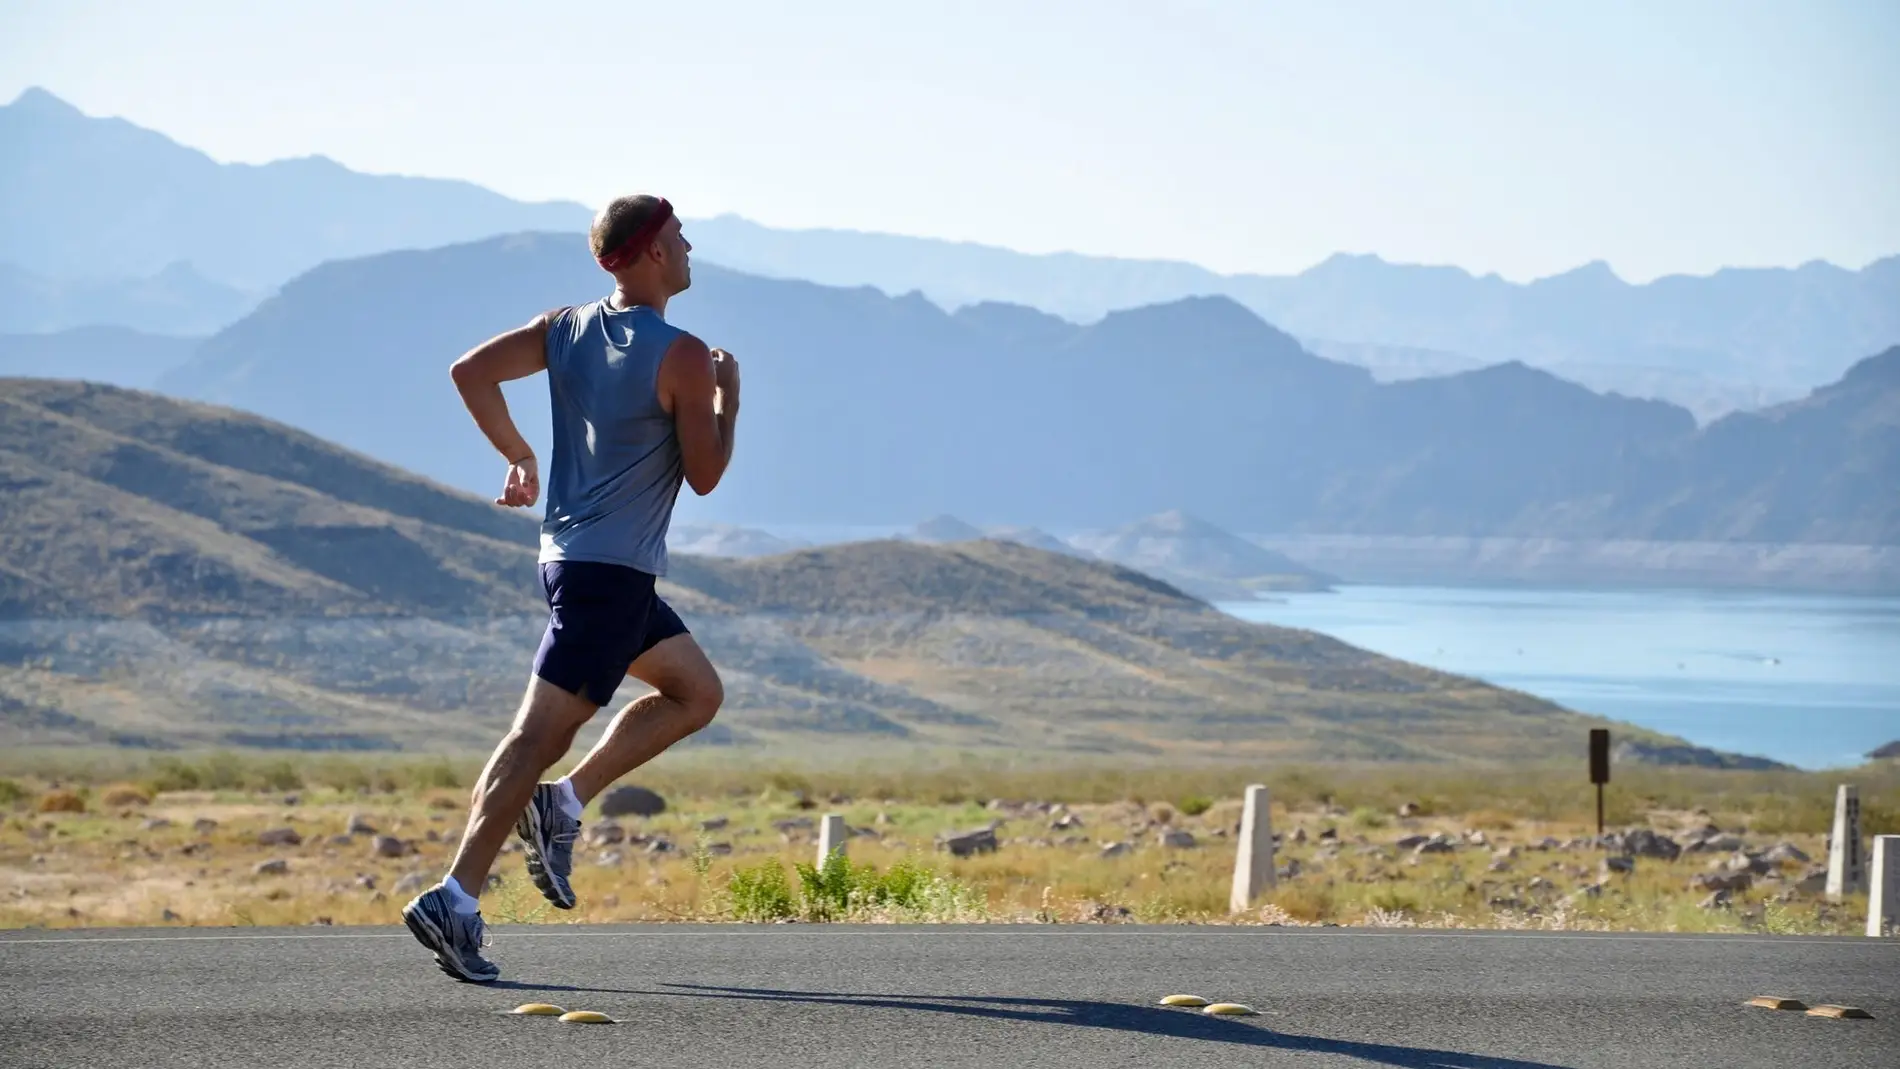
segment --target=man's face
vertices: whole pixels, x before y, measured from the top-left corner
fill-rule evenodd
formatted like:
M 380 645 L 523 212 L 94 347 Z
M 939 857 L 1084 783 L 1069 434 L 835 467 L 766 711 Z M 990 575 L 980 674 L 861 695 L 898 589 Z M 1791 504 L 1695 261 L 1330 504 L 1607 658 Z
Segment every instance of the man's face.
M 659 239 L 664 253 L 665 280 L 672 294 L 682 292 L 690 286 L 690 270 L 689 255 L 692 245 L 684 238 L 680 221 L 677 216 L 668 221 L 663 228 Z

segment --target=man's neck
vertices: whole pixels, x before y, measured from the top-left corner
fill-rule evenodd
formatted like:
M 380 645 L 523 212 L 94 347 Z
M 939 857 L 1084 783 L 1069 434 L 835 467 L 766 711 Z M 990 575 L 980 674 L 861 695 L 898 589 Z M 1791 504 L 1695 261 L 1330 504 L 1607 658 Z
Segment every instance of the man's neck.
M 611 299 L 612 306 L 617 309 L 624 309 L 636 306 L 647 306 L 663 317 L 669 296 L 660 291 L 622 282 L 618 284 Z

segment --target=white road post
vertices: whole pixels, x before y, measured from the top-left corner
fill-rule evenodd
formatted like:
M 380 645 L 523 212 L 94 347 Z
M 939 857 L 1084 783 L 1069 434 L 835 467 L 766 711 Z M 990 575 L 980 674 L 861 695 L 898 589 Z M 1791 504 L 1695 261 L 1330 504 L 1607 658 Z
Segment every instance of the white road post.
M 1862 849 L 1859 799 L 1856 785 L 1845 784 L 1838 787 L 1835 815 L 1829 849 L 1825 894 L 1829 900 L 1835 901 L 1866 888 L 1865 858 Z
M 1867 932 L 1868 937 L 1900 936 L 1900 835 L 1878 835 L 1873 841 Z
M 1262 785 L 1251 785 L 1246 788 L 1240 833 L 1238 837 L 1236 862 L 1230 898 L 1230 911 L 1236 913 L 1251 909 L 1255 898 L 1275 884 L 1274 849 L 1270 820 L 1268 789 Z
M 846 826 L 842 814 L 826 814 L 822 820 L 818 842 L 816 866 L 821 869 L 834 851 L 844 853 L 847 836 Z

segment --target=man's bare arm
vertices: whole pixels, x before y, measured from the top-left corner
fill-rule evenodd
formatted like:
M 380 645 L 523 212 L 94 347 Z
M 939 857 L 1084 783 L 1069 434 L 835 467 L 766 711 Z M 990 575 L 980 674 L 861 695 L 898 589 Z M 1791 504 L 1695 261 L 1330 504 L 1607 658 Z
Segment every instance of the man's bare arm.
M 513 507 L 531 506 L 538 497 L 538 468 L 530 445 L 520 433 L 509 412 L 500 384 L 535 374 L 546 368 L 546 334 L 550 318 L 544 314 L 522 327 L 497 335 L 461 356 L 451 367 L 451 376 L 467 408 L 480 430 L 509 464 L 504 490 L 495 503 Z
M 661 367 L 660 384 L 663 403 L 673 416 L 681 450 L 686 482 L 701 497 L 717 487 L 731 460 L 739 399 L 737 361 L 722 351 L 708 349 L 702 341 L 690 335 L 681 335 L 669 348 Z

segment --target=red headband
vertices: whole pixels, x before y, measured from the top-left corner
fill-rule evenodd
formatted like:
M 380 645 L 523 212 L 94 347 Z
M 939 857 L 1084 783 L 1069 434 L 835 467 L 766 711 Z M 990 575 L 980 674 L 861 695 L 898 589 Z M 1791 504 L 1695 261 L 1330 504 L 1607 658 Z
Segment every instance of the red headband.
M 661 198 L 657 208 L 648 220 L 622 243 L 602 256 L 597 261 L 602 268 L 610 272 L 616 271 L 634 262 L 650 246 L 666 223 L 673 217 L 673 208 L 668 200 Z

